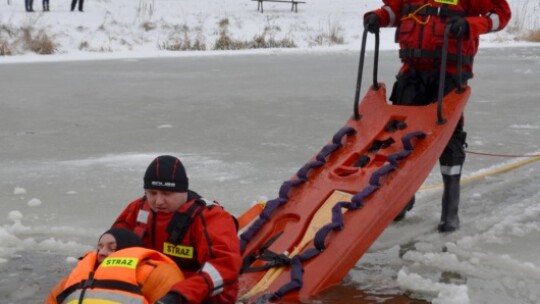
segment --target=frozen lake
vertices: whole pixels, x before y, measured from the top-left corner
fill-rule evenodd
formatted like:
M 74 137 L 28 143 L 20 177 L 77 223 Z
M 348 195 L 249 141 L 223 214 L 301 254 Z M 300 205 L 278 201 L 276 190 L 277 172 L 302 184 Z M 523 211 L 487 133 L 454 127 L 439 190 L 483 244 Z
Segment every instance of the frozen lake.
M 0 269 L 0 294 L 3 303 L 40 303 L 51 288 L 73 265 L 67 257 L 78 257 L 91 248 L 127 203 L 142 194 L 142 175 L 149 161 L 159 154 L 169 153 L 179 156 L 186 165 L 192 189 L 209 198 L 218 200 L 234 214 L 239 214 L 255 200 L 274 198 L 281 184 L 325 145 L 352 113 L 358 53 L 344 52 L 212 56 L 157 59 L 138 59 L 0 65 L 1 116 L 0 123 Z M 350 273 L 345 284 L 320 297 L 323 303 L 349 303 L 354 299 L 381 299 L 405 293 L 414 298 L 441 303 L 465 295 L 471 303 L 537 303 L 540 299 L 540 261 L 536 255 L 540 238 L 540 166 L 539 162 L 463 185 L 461 207 L 462 230 L 448 236 L 435 232 L 440 212 L 440 189 L 420 192 L 414 209 L 403 222 L 390 226 Z M 470 82 L 473 93 L 466 110 L 466 127 L 470 151 L 509 155 L 540 152 L 540 81 L 540 47 L 482 49 L 475 61 L 475 78 Z M 464 176 L 474 176 L 523 159 L 468 154 L 464 170 Z M 395 51 L 381 52 L 378 79 L 390 86 L 399 66 Z M 370 81 L 372 54 L 366 60 L 365 88 Z M 425 185 L 441 182 L 436 167 Z

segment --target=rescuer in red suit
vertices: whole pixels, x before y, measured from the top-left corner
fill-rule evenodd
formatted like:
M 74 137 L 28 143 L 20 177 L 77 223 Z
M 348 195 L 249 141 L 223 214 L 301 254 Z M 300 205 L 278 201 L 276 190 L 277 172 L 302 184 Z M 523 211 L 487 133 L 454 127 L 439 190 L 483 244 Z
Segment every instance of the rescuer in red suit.
M 384 0 L 382 7 L 364 15 L 364 28 L 373 33 L 378 32 L 380 27 L 396 27 L 396 39 L 400 46 L 399 55 L 403 65 L 398 74 L 389 99 L 395 105 L 426 105 L 437 101 L 440 67 L 444 32 L 447 25 L 451 24 L 449 39 L 447 71 L 444 87 L 445 94 L 458 87 L 457 67 L 458 39 L 463 38 L 461 50 L 463 57 L 462 84 L 466 84 L 468 80 L 473 77 L 473 60 L 479 46 L 479 35 L 502 30 L 508 23 L 512 14 L 506 0 L 414 0 L 410 1 Z M 444 186 L 441 219 L 437 229 L 441 232 L 452 232 L 459 228 L 458 208 L 459 204 L 461 171 L 465 160 L 466 133 L 463 129 L 464 122 L 462 117 L 439 160 Z M 413 207 L 414 195 L 405 208 L 394 220 L 398 221 L 404 218 L 405 213 Z
M 242 262 L 235 219 L 216 202 L 203 199 L 196 193 L 188 189 L 188 180 L 184 166 L 178 158 L 163 154 L 154 159 L 147 168 L 144 178 L 145 195 L 130 203 L 114 222 L 113 227 L 129 228 L 142 238 L 145 247 L 159 251 L 175 261 L 184 274 L 185 279 L 174 285 L 169 293 L 155 304 L 202 303 L 234 303 L 238 295 L 238 277 Z

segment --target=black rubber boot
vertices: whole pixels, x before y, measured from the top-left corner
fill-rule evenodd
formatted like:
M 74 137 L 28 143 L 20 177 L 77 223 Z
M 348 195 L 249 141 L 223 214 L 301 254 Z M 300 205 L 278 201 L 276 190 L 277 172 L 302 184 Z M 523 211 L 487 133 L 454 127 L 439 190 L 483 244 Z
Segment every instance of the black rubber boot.
M 405 216 L 408 211 L 412 210 L 413 207 L 415 202 L 415 196 L 413 196 L 399 214 L 394 218 L 394 222 L 397 222 L 402 220 Z
M 438 226 L 438 232 L 452 232 L 458 229 L 460 223 L 458 214 L 458 210 L 460 198 L 460 175 L 444 175 L 443 173 L 442 178 L 443 176 L 444 190 L 442 200 L 442 205 L 441 220 Z

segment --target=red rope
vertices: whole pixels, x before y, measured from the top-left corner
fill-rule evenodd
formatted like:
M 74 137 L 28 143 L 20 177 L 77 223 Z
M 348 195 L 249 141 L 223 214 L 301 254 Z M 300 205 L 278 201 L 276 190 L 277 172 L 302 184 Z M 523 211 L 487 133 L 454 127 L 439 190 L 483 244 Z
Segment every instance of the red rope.
M 526 154 L 528 155 L 520 154 L 501 154 L 489 153 L 481 152 L 466 150 L 465 152 L 469 154 L 473 154 L 490 156 L 503 157 L 540 157 L 540 154 Z

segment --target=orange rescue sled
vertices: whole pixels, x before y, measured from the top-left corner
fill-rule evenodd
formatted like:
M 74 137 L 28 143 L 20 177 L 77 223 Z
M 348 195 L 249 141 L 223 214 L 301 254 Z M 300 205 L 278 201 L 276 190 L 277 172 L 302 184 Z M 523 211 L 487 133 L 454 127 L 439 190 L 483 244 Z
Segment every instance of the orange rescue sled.
M 240 277 L 240 299 L 245 302 L 288 301 L 305 300 L 334 285 L 338 284 L 383 231 L 401 211 L 431 171 L 449 140 L 463 112 L 470 93 L 469 86 L 459 88 L 443 97 L 439 93 L 439 102 L 426 106 L 395 106 L 387 103 L 385 85 L 377 83 L 374 75 L 374 84 L 363 99 L 359 107 L 355 103 L 355 114 L 325 147 L 280 188 L 279 197 L 268 202 L 260 217 L 240 236 L 246 267 Z M 364 31 L 360 63 L 357 95 L 360 86 L 366 35 Z M 378 49 L 378 35 L 376 35 L 376 56 Z M 443 63 L 447 60 L 444 52 Z

